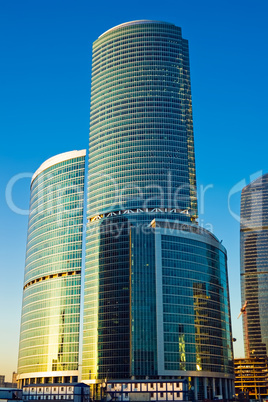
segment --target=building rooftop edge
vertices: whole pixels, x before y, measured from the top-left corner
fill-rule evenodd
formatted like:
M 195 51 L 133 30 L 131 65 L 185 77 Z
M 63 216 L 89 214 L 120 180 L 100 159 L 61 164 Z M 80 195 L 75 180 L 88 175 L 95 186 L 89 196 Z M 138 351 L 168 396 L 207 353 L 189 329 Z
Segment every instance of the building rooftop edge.
M 48 168 L 52 166 L 67 160 L 72 159 L 77 157 L 81 157 L 86 155 L 86 151 L 85 149 L 83 150 L 75 150 L 59 154 L 52 157 L 48 159 L 40 165 L 40 166 L 35 172 L 32 177 L 31 181 L 31 185 L 36 177 L 42 172 Z
M 160 219 L 162 218 L 154 218 L 151 223 L 151 226 L 155 220 L 156 224 L 158 222 L 164 223 L 167 222 L 173 225 L 179 224 L 183 227 L 186 226 L 190 227 L 194 229 L 195 228 L 200 232 L 196 233 L 194 233 L 200 236 L 205 236 L 208 238 L 212 239 L 218 244 L 218 248 L 222 251 L 227 255 L 227 251 L 225 247 L 223 246 L 222 241 L 220 241 L 216 235 L 215 235 L 210 231 L 201 226 L 196 223 L 184 222 L 170 220 L 166 218 Z
M 255 185 L 261 184 L 262 179 L 268 179 L 268 173 L 264 173 L 266 174 L 261 175 L 252 181 L 247 185 L 244 188 L 243 186 L 242 192 L 243 192 L 247 189 Z
M 134 20 L 136 21 L 131 21 L 127 22 L 117 25 L 116 26 L 109 29 L 103 33 L 98 37 L 98 39 L 109 32 L 110 32 L 119 28 L 125 27 L 127 26 L 143 24 L 154 23 L 162 24 L 175 26 L 174 24 L 162 21 L 154 20 Z

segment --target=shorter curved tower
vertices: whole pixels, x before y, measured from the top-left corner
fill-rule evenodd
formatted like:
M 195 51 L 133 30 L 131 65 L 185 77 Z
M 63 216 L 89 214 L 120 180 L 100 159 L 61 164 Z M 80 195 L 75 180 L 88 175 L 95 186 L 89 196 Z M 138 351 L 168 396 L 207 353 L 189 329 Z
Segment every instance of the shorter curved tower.
M 78 375 L 79 334 L 81 279 L 84 194 L 85 162 L 86 150 L 68 152 L 52 157 L 42 164 L 33 176 L 31 184 L 31 193 L 23 297 L 18 368 L 19 387 L 34 383 L 54 383 L 77 381 Z

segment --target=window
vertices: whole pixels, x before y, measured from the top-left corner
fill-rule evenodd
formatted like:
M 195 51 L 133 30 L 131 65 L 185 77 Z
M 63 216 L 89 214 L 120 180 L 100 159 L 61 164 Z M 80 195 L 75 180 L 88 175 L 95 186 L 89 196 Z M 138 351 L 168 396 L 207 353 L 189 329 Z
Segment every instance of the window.
M 161 399 L 164 395 L 164 393 L 162 391 L 160 394 Z

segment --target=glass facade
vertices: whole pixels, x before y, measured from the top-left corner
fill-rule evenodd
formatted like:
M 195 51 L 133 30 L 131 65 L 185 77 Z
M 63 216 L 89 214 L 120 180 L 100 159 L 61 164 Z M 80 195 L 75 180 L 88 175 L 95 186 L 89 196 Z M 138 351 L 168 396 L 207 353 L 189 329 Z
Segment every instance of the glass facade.
M 191 389 L 196 388 L 195 398 L 205 398 L 224 388 L 225 398 L 231 395 L 232 353 L 226 258 L 226 251 L 213 236 L 196 225 L 197 211 L 196 186 L 188 43 L 181 35 L 181 29 L 171 24 L 145 20 L 122 24 L 101 35 L 93 45 L 88 192 L 85 282 L 82 381 L 94 383 L 118 379 L 174 378 L 186 378 Z M 158 228 L 159 221 L 172 228 Z
M 89 217 L 107 212 L 131 208 L 164 208 L 187 210 L 193 217 L 197 217 L 196 184 L 189 62 L 188 43 L 181 35 L 181 29 L 171 24 L 141 20 L 139 23 L 126 23 L 101 35 L 93 45 L 92 77 L 91 86 L 90 147 L 89 162 L 89 188 L 88 211 Z
M 171 373 L 178 370 L 191 371 L 220 372 L 229 374 L 233 374 L 230 315 L 225 250 L 215 241 L 206 242 L 207 238 L 206 234 L 196 235 L 194 239 L 185 237 L 180 232 L 178 236 L 162 234 L 161 238 L 162 258 L 162 283 L 163 305 L 164 355 L 164 370 Z
M 35 173 L 32 180 L 25 270 L 20 340 L 18 370 L 19 380 L 24 384 L 35 382 L 63 382 L 77 379 L 78 373 L 79 335 L 81 280 L 84 194 L 85 160 L 86 151 L 74 151 L 58 155 L 46 161 Z
M 268 175 L 266 174 L 253 182 L 242 190 L 241 201 L 241 225 L 240 229 L 241 251 L 241 283 L 242 305 L 247 301 L 246 314 L 243 314 L 244 344 L 246 357 L 264 357 L 267 355 L 268 343 L 268 242 Z
M 189 222 L 197 217 L 196 186 L 188 47 L 188 42 L 181 35 L 181 29 L 171 24 L 149 21 L 141 21 L 123 24 L 103 34 L 93 45 L 90 135 L 88 203 L 88 225 L 86 251 L 83 369 L 83 379 L 104 378 L 108 371 L 115 378 L 127 377 L 138 360 L 134 358 L 134 363 L 130 364 L 134 351 L 130 352 L 130 329 L 129 312 L 131 307 L 130 280 L 130 246 L 129 239 L 130 227 L 128 211 L 137 210 L 136 222 L 144 219 L 150 222 L 159 210 L 167 216 L 171 214 L 180 215 L 180 219 Z M 113 315 L 116 311 L 119 315 L 121 328 L 110 325 L 117 322 Z M 118 299 L 111 294 L 118 293 L 120 288 L 123 296 Z M 150 210 L 150 217 L 138 217 L 139 213 L 146 215 Z M 138 355 L 142 354 L 141 349 L 134 352 Z M 143 264 L 140 268 L 142 274 Z
M 84 331 L 83 370 L 83 378 L 87 380 L 101 378 L 126 377 L 129 372 L 129 360 L 130 356 L 129 345 L 129 310 L 130 306 L 129 289 L 129 250 L 128 223 L 126 219 L 120 217 L 115 219 L 98 222 L 91 227 L 91 233 L 88 233 L 86 252 L 87 267 L 85 277 Z M 120 233 L 115 229 L 120 225 Z
M 135 374 L 135 378 L 146 378 L 147 375 L 151 378 L 158 376 L 157 359 L 157 322 L 156 299 L 155 248 L 155 238 L 154 229 L 148 228 L 148 223 L 142 224 L 142 222 L 133 222 L 131 226 L 130 237 L 130 244 L 131 258 L 130 262 L 131 298 L 131 308 L 130 312 L 131 322 L 130 334 L 131 344 L 131 373 Z

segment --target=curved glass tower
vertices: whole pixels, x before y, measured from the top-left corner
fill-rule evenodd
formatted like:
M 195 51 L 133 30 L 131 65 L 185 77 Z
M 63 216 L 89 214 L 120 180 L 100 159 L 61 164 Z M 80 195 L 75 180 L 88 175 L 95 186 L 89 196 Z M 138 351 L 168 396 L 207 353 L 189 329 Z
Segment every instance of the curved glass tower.
M 241 291 L 243 304 L 247 301 L 246 313 L 243 317 L 244 341 L 246 357 L 266 357 L 268 348 L 268 312 L 267 308 L 268 302 L 268 173 L 258 178 L 247 186 L 243 188 L 241 196 L 241 224 L 240 228 L 241 254 Z
M 211 397 L 218 393 L 230 398 L 233 368 L 226 257 L 226 251 L 212 234 L 198 227 L 196 223 L 197 213 L 196 184 L 188 43 L 181 35 L 181 29 L 169 23 L 143 20 L 125 23 L 107 31 L 94 42 L 93 47 L 88 195 L 84 314 L 83 357 L 82 379 L 86 382 L 97 383 L 107 379 L 135 379 L 186 378 L 195 389 L 195 399 Z
M 31 194 L 23 297 L 18 369 L 18 378 L 20 386 L 35 383 L 55 383 L 77 381 L 78 371 L 80 304 L 83 217 L 84 193 L 85 161 L 86 150 L 63 153 L 51 158 L 42 164 L 33 176 L 31 184 Z
M 193 218 L 197 216 L 196 184 L 191 96 L 188 43 L 181 35 L 181 29 L 171 24 L 149 21 L 138 21 L 120 25 L 101 35 L 93 45 L 91 96 L 89 180 L 90 185 L 88 211 L 90 218 L 103 213 L 131 208 L 167 208 L 187 211 Z

